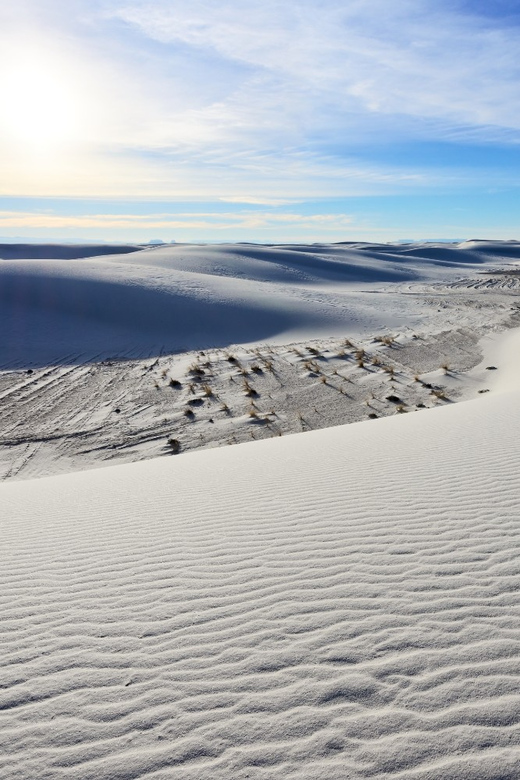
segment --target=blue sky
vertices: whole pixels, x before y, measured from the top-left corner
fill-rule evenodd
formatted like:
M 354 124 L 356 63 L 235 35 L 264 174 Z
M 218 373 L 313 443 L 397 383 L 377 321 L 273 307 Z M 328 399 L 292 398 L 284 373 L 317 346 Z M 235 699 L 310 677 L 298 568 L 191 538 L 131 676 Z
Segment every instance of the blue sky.
M 0 237 L 79 240 L 276 241 L 396 240 L 402 238 L 518 238 L 520 137 L 520 18 L 518 4 L 504 0 L 340 0 L 219 0 L 21 0 L 0 10 L 0 97 L 5 108 L 0 119 Z

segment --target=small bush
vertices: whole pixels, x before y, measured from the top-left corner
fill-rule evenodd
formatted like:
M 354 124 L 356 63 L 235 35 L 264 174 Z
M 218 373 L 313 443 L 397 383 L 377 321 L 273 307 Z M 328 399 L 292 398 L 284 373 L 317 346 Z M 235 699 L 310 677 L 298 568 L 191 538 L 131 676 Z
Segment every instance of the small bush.
M 178 439 L 169 436 L 168 441 L 168 445 L 170 448 L 172 452 L 172 454 L 177 454 L 180 450 L 180 443 Z
M 435 388 L 431 390 L 431 394 L 437 398 L 441 400 L 447 400 L 447 397 L 444 391 L 440 389 L 435 389 Z

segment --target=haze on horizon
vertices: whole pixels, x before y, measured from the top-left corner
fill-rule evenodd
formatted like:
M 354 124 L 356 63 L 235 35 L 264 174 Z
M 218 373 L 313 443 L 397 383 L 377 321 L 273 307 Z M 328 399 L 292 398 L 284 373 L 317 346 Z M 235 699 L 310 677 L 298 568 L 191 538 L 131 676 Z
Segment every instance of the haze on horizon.
M 230 240 L 277 242 L 479 237 L 509 239 L 517 236 L 520 121 L 520 12 L 511 0 L 394 0 L 288 0 L 284 3 L 228 0 L 139 0 L 23 0 L 0 8 L 0 95 L 4 109 L 0 121 L 0 237 L 146 241 L 156 238 L 179 241 Z

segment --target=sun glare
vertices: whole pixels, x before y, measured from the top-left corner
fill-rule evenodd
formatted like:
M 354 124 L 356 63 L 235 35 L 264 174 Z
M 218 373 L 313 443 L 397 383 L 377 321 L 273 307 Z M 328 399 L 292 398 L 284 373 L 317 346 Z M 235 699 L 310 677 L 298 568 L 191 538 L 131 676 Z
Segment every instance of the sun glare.
M 34 151 L 49 153 L 61 145 L 73 142 L 79 128 L 77 100 L 74 94 L 73 86 L 69 81 L 66 73 L 62 73 L 50 63 L 35 57 L 25 57 L 9 63 L 9 67 L 3 72 L 1 94 L 3 107 L 1 123 L 4 132 L 17 144 Z

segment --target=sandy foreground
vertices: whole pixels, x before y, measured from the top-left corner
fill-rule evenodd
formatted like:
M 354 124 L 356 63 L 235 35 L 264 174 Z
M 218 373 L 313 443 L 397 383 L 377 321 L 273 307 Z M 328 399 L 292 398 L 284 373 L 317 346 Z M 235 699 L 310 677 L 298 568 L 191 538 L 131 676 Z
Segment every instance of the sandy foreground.
M 346 308 L 333 333 L 293 338 L 294 330 L 270 342 L 195 347 L 191 353 L 131 355 L 120 363 L 151 380 L 154 394 L 171 399 L 182 393 L 198 417 L 181 425 L 212 429 L 217 423 L 201 416 L 217 402 L 201 388 L 207 383 L 231 411 L 218 419 L 238 419 L 234 404 L 254 401 L 259 410 L 270 392 L 280 418 L 291 419 L 292 408 L 276 388 L 277 373 L 288 398 L 302 388 L 296 407 L 305 420 L 313 391 L 316 409 L 327 408 L 325 392 L 339 405 L 345 393 L 353 424 L 314 425 L 320 429 L 217 448 L 210 440 L 189 452 L 184 438 L 179 453 L 139 462 L 82 471 L 78 452 L 69 459 L 76 473 L 5 481 L 0 486 L 2 544 L 1 591 L 0 777 L 20 779 L 245 778 L 456 780 L 517 780 L 520 766 L 519 621 L 520 383 L 515 261 L 494 252 L 468 273 L 442 268 L 445 280 L 424 278 L 349 293 L 351 315 L 371 295 L 402 309 L 402 328 L 385 327 L 385 305 L 364 316 L 379 319 L 377 332 L 348 327 Z M 21 417 L 44 397 L 31 382 L 46 371 L 57 396 L 66 395 L 66 377 L 82 370 L 109 374 L 116 361 L 104 355 L 99 362 L 76 359 L 53 365 L 4 365 L 2 381 L 17 379 Z M 265 431 L 268 425 L 244 414 L 244 430 Z M 320 307 L 348 291 L 321 289 Z M 131 379 L 128 406 L 120 402 L 118 419 L 136 402 Z M 36 468 L 56 468 L 51 448 Z M 40 304 L 39 323 L 52 317 Z M 213 372 L 198 382 L 194 369 Z M 258 393 L 247 397 L 244 380 Z M 223 388 L 237 384 L 227 400 Z

